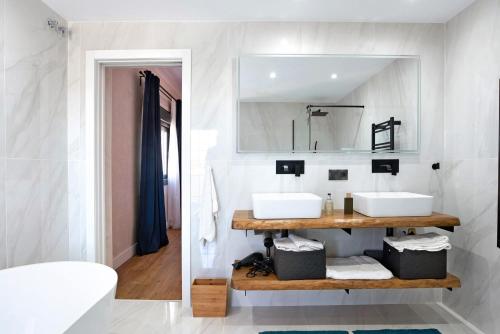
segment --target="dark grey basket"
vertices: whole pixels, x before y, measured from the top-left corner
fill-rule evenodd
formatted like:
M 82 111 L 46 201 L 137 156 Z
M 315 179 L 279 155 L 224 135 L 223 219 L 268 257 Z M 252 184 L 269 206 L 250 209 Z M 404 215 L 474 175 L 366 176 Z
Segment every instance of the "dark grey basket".
M 326 279 L 326 250 L 309 251 L 299 252 L 285 251 L 274 248 L 274 255 L 273 259 L 274 263 L 274 270 L 279 280 L 292 280 L 315 279 Z
M 394 276 L 403 279 L 444 279 L 447 275 L 447 250 L 442 250 L 437 252 L 406 250 L 400 252 L 385 242 L 384 241 L 383 256 L 383 265 L 392 272 Z

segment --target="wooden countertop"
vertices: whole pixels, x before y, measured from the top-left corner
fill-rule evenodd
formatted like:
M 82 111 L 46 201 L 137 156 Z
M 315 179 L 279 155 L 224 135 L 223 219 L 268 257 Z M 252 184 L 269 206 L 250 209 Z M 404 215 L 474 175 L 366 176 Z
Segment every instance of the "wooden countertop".
M 232 288 L 238 290 L 323 290 L 338 289 L 395 289 L 418 288 L 458 288 L 462 286 L 458 277 L 448 273 L 446 279 L 426 279 L 404 280 L 395 277 L 390 279 L 382 280 L 342 280 L 330 279 L 308 280 L 278 280 L 275 274 L 271 274 L 268 276 L 259 276 L 252 278 L 245 277 L 249 268 L 243 268 L 239 270 L 233 270 L 231 285 Z
M 320 218 L 310 219 L 254 219 L 252 210 L 236 210 L 233 216 L 232 225 L 232 229 L 243 230 L 303 229 L 331 229 L 336 228 L 340 229 L 365 228 L 430 227 L 452 227 L 461 225 L 459 219 L 456 217 L 440 213 L 434 213 L 430 216 L 416 217 L 369 217 L 355 212 L 352 214 L 344 214 L 343 210 L 334 210 L 333 215 L 327 216 L 323 214 Z

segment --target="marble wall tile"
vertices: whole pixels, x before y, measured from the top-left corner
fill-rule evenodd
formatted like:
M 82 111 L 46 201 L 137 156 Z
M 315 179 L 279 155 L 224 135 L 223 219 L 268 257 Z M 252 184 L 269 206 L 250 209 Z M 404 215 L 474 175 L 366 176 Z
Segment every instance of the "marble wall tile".
M 6 107 L 7 134 L 6 141 L 8 157 L 17 158 L 64 158 L 66 153 L 66 60 L 67 45 L 66 38 L 61 37 L 47 27 L 46 20 L 49 16 L 63 21 L 39 0 L 26 0 L 22 1 L 6 0 L 5 13 L 9 13 L 5 18 L 5 57 Z
M 41 224 L 42 232 L 41 236 L 42 244 L 42 252 L 41 256 L 43 261 L 59 261 L 68 259 L 68 244 L 69 240 L 68 229 L 68 164 L 64 161 L 59 161 L 41 160 L 40 182 L 41 186 Z
M 5 200 L 5 165 L 6 161 L 4 158 L 0 158 L 0 269 L 6 268 L 7 264 L 7 252 L 6 223 Z
M 1 158 L 0 203 L 0 267 L 8 267 L 45 261 L 68 259 L 68 184 L 67 161 L 67 38 L 59 36 L 47 27 L 47 18 L 57 18 L 62 25 L 66 22 L 39 0 L 0 0 L 0 106 L 0 154 Z
M 73 33 L 69 43 L 69 82 L 68 123 L 77 132 L 69 134 L 70 157 L 77 163 L 85 163 L 83 139 L 85 129 L 84 90 L 84 58 L 86 50 L 154 48 L 158 49 L 187 48 L 192 50 L 191 171 L 187 171 L 192 179 L 191 211 L 191 262 L 192 276 L 230 276 L 230 264 L 234 259 L 262 249 L 262 237 L 231 230 L 231 217 L 234 209 L 247 209 L 251 207 L 251 193 L 266 191 L 306 191 L 324 195 L 332 191 L 336 207 L 342 207 L 345 192 L 377 190 L 405 190 L 436 195 L 436 208 L 442 205 L 442 175 L 431 170 L 431 164 L 443 158 L 443 82 L 444 32 L 443 25 L 430 24 L 292 23 L 251 23 L 95 22 L 80 22 L 71 24 Z M 401 156 L 400 174 L 396 176 L 371 174 L 371 157 L 366 155 L 304 154 L 236 154 L 235 61 L 237 56 L 250 53 L 285 53 L 324 54 L 328 53 L 420 55 L 422 64 L 422 149 L 419 155 Z M 292 292 L 249 294 L 257 297 L 245 298 L 235 291 L 232 297 L 234 305 L 260 303 L 264 304 L 365 303 L 431 302 L 441 300 L 441 290 L 417 291 L 403 291 L 360 292 L 346 297 L 342 293 Z M 207 165 L 212 165 L 221 208 L 217 229 L 217 244 L 206 249 L 200 248 L 197 236 L 201 187 Z M 78 254 L 70 249 L 84 245 L 85 237 L 82 226 L 85 207 L 76 207 L 79 198 L 84 198 L 86 179 L 74 180 L 78 175 L 70 164 L 69 170 L 70 254 Z M 330 241 L 332 253 L 352 254 L 361 252 L 367 244 L 374 246 L 381 241 L 380 231 L 355 231 L 353 237 L 339 231 L 324 231 L 318 236 Z M 288 175 L 275 176 L 275 159 L 306 159 L 306 174 L 299 178 Z M 349 168 L 349 182 L 327 182 L 328 168 Z
M 459 216 L 463 225 L 450 236 L 454 248 L 449 254 L 450 270 L 462 278 L 462 288 L 443 294 L 443 300 L 445 304 L 486 333 L 498 333 L 500 329 L 500 320 L 495 312 L 500 306 L 500 293 L 498 286 L 500 279 L 500 253 L 496 245 L 497 226 L 498 170 L 498 94 L 500 67 L 500 43 L 498 39 L 500 32 L 500 0 L 479 0 L 446 24 L 445 121 L 444 134 L 445 138 L 444 187 L 444 207 L 446 212 Z
M 5 12 L 5 0 L 0 0 L 0 157 L 5 157 L 6 150 L 5 149 L 5 112 L 4 99 L 5 91 L 4 82 L 5 74 L 4 57 L 5 53 L 4 44 L 5 34 L 4 30 Z
M 7 264 L 9 267 L 39 262 L 42 260 L 42 244 L 41 237 L 42 233 L 41 184 L 41 162 L 36 160 L 17 159 L 15 160 L 9 159 L 6 164 L 5 177 L 5 182 L 6 206 L 7 244 Z

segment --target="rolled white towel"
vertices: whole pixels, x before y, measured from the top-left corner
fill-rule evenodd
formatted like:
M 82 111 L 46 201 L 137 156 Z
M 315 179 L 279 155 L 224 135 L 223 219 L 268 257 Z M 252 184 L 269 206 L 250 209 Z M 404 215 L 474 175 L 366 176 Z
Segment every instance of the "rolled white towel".
M 289 239 L 292 240 L 295 245 L 300 249 L 305 251 L 318 250 L 322 250 L 324 247 L 323 243 L 322 243 L 318 241 L 307 239 L 293 234 L 289 234 Z
M 392 272 L 387 269 L 380 263 L 376 260 L 367 256 L 353 256 L 345 258 L 327 258 L 327 270 L 326 274 L 327 278 L 348 280 L 349 279 L 389 279 L 393 277 Z
M 400 252 L 402 252 L 406 249 L 411 250 L 434 251 L 440 251 L 444 249 L 451 250 L 451 245 L 447 236 L 440 235 L 436 233 L 433 232 L 424 234 L 416 235 L 410 235 L 399 237 L 385 237 L 384 240 L 386 242 L 390 245 L 395 248 Z

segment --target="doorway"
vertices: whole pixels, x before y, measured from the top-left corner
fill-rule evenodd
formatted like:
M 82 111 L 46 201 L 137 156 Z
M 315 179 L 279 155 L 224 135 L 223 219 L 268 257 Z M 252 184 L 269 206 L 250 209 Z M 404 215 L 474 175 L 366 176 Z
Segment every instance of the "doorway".
M 86 78 L 86 111 L 88 130 L 86 142 L 88 163 L 87 169 L 88 189 L 86 203 L 89 214 L 87 218 L 87 234 L 88 260 L 116 267 L 122 277 L 121 281 L 129 280 L 134 283 L 123 289 L 122 296 L 126 298 L 173 300 L 181 298 L 185 307 L 190 305 L 190 185 L 190 164 L 189 160 L 190 152 L 189 130 L 190 126 L 190 73 L 191 59 L 189 50 L 131 50 L 113 51 L 87 51 Z M 177 67 L 181 82 L 182 122 L 179 126 L 179 136 L 178 165 L 178 203 L 177 220 L 171 213 L 167 234 L 170 242 L 166 247 L 162 247 L 158 252 L 140 257 L 130 256 L 133 252 L 133 244 L 128 247 L 121 248 L 122 252 L 114 252 L 114 239 L 121 238 L 113 233 L 114 218 L 124 221 L 123 217 L 126 210 L 113 209 L 113 185 L 120 185 L 120 173 L 113 182 L 112 166 L 113 156 L 110 150 L 113 131 L 108 128 L 109 120 L 106 111 L 109 101 L 106 101 L 106 73 L 107 69 L 139 70 L 136 83 L 139 83 L 140 71 Z M 163 142 L 171 147 L 169 132 L 172 133 L 172 125 L 166 117 L 162 125 Z M 162 162 L 166 159 L 166 179 L 170 181 L 168 174 L 172 161 L 167 150 L 166 155 L 162 154 Z M 153 268 L 147 275 L 137 278 L 138 272 L 144 272 L 144 268 Z M 166 184 L 167 216 L 170 204 L 167 198 L 171 195 Z M 173 96 L 172 104 L 164 110 L 167 114 L 173 110 Z M 134 174 L 133 168 L 128 169 L 129 176 Z M 128 179 L 127 186 L 133 185 L 133 181 Z M 128 229 L 128 241 L 133 240 Z M 134 126 L 130 125 L 128 132 Z M 175 285 L 176 289 L 170 289 Z
M 109 186 L 106 193 L 109 202 L 108 211 L 108 220 L 111 224 L 108 241 L 112 244 L 112 267 L 118 272 L 118 281 L 116 297 L 120 299 L 182 300 L 181 261 L 181 233 L 182 227 L 181 216 L 180 183 L 182 175 L 180 165 L 180 155 L 182 143 L 180 132 L 182 121 L 182 65 L 173 63 L 165 66 L 136 67 L 132 66 L 106 66 L 104 71 L 105 131 L 106 169 Z M 139 249 L 141 240 L 149 244 L 150 235 L 146 240 L 138 235 L 138 230 L 148 221 L 141 216 L 139 206 L 151 207 L 152 203 L 139 203 L 150 194 L 140 194 L 145 173 L 141 172 L 144 157 L 153 158 L 148 153 L 142 153 L 145 130 L 142 125 L 146 120 L 143 105 L 145 101 L 146 73 L 159 80 L 156 97 L 158 106 L 159 127 L 161 159 L 161 173 L 158 177 L 162 184 L 161 201 L 156 205 L 163 214 L 160 223 L 163 227 L 161 233 L 168 243 L 144 254 Z

